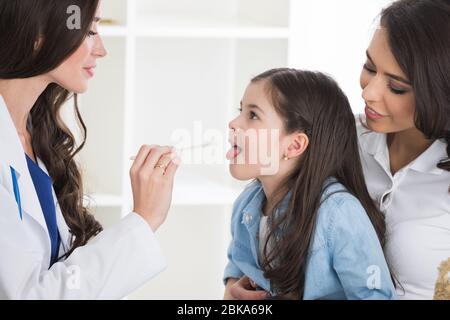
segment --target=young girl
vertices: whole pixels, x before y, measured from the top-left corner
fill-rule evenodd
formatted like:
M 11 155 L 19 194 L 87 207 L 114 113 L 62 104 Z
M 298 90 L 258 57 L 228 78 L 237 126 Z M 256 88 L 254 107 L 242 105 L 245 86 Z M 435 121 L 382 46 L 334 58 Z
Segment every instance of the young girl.
M 232 148 L 227 155 L 232 176 L 240 180 L 256 179 L 244 191 L 235 202 L 231 223 L 232 239 L 228 252 L 228 262 L 224 275 L 226 299 L 239 298 L 233 291 L 233 286 L 238 280 L 247 281 L 256 289 L 262 289 L 274 297 L 296 299 L 393 299 L 395 292 L 383 253 L 385 225 L 382 214 L 377 210 L 368 193 L 364 180 L 358 149 L 355 121 L 348 100 L 335 81 L 323 74 L 289 69 L 276 69 L 265 72 L 252 80 L 245 93 L 241 103 L 241 114 L 230 123 Z M 255 156 L 255 152 L 261 155 L 264 146 L 269 146 L 270 156 L 264 161 Z M 275 166 L 277 170 L 269 173 L 267 166 Z

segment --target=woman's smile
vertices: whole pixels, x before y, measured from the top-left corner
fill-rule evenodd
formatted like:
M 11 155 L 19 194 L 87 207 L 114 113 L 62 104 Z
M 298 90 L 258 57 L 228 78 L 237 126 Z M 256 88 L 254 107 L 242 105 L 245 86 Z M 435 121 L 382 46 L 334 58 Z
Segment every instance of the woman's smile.
M 376 120 L 381 119 L 387 117 L 386 115 L 383 115 L 379 113 L 370 107 L 366 105 L 365 109 L 365 113 L 367 117 L 368 118 L 372 120 Z

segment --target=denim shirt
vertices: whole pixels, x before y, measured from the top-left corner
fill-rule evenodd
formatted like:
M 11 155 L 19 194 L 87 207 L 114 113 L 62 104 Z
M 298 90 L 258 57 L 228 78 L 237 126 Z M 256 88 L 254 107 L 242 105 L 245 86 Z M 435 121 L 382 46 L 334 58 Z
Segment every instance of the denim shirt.
M 355 197 L 346 191 L 345 187 L 331 177 L 327 182 L 322 195 L 322 201 L 318 211 L 315 230 L 308 256 L 305 277 L 304 300 L 321 299 L 395 299 L 395 291 L 383 252 L 374 228 L 363 207 Z M 224 274 L 224 283 L 229 278 L 239 278 L 243 276 L 247 276 L 263 289 L 274 295 L 276 294 L 271 288 L 270 281 L 265 278 L 259 264 L 259 226 L 262 213 L 261 205 L 266 198 L 260 181 L 253 181 L 243 192 L 234 203 L 231 224 L 232 240 L 228 250 L 228 261 Z M 282 212 L 287 209 L 290 197 L 289 192 L 278 208 Z

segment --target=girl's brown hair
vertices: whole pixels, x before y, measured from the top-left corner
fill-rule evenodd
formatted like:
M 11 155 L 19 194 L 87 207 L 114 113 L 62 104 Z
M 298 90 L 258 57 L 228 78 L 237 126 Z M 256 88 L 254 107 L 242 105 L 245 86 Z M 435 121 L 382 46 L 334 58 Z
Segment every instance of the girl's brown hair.
M 383 214 L 379 211 L 370 196 L 365 183 L 359 153 L 355 120 L 348 99 L 333 79 L 321 73 L 288 69 L 273 69 L 253 78 L 253 82 L 264 81 L 276 110 L 283 120 L 285 133 L 304 132 L 309 136 L 310 144 L 300 159 L 296 168 L 279 187 L 275 209 L 290 189 L 291 197 L 287 211 L 282 214 L 270 214 L 269 225 L 269 235 L 265 245 L 262 267 L 266 278 L 270 280 L 274 290 L 282 297 L 299 299 L 303 297 L 307 259 L 314 231 L 322 196 L 328 180 L 333 177 L 358 199 L 370 218 L 380 242 L 384 246 L 385 224 Z

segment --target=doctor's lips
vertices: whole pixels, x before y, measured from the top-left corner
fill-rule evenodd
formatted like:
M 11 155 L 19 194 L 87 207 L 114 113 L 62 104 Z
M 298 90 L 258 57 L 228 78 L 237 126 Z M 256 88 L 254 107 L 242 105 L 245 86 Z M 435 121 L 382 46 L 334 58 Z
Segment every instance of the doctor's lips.
M 94 69 L 97 67 L 95 65 L 86 67 L 83 68 L 88 75 L 89 77 L 93 77 L 95 73 L 94 74 Z
M 379 113 L 372 108 L 367 105 L 365 107 L 365 113 L 368 118 L 372 120 L 382 119 L 383 118 L 387 117 L 387 115 L 384 115 Z

